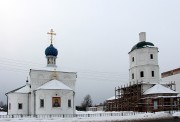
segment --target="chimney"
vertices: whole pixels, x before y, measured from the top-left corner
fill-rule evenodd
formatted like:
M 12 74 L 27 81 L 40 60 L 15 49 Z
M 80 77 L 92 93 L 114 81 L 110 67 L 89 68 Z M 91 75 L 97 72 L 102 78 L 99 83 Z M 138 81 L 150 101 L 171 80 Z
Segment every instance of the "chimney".
M 139 41 L 141 42 L 146 41 L 146 32 L 140 32 L 139 35 Z

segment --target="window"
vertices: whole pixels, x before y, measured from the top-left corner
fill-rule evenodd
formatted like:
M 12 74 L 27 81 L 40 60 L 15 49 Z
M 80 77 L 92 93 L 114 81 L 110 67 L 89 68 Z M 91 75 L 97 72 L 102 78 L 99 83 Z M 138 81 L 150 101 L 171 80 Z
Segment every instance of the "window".
M 142 70 L 140 73 L 140 77 L 144 77 L 144 72 Z
M 153 59 L 153 54 L 150 54 L 150 59 Z
M 134 62 L 134 57 L 132 57 L 132 62 Z
M 40 99 L 40 108 L 44 108 L 44 99 Z
M 71 107 L 71 100 L 69 98 L 68 103 L 68 107 Z
M 154 76 L 154 71 L 151 72 L 152 76 L 153 78 Z
M 154 110 L 158 109 L 158 103 L 155 99 L 154 104 Z
M 9 103 L 9 110 L 11 110 L 11 103 Z
M 134 73 L 132 73 L 132 79 L 134 79 Z
M 18 109 L 22 109 L 23 107 L 22 103 L 18 103 Z

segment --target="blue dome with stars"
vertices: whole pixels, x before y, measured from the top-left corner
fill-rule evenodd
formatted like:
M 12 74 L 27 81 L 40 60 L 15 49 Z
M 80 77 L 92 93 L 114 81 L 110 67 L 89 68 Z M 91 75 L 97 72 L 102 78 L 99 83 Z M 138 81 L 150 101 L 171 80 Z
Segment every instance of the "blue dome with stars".
M 45 53 L 46 56 L 57 56 L 58 54 L 58 50 L 52 45 L 54 44 L 50 44 L 50 46 L 46 48 Z

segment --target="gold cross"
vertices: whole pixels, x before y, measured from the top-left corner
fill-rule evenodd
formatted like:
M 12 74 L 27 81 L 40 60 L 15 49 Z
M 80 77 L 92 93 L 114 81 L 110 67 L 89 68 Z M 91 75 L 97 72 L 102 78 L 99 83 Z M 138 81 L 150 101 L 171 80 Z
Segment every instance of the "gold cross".
M 56 34 L 53 30 L 52 28 L 49 33 L 48 31 L 47 34 L 50 34 L 51 36 L 50 41 L 51 39 L 51 45 L 53 40 L 53 35 L 57 35 Z

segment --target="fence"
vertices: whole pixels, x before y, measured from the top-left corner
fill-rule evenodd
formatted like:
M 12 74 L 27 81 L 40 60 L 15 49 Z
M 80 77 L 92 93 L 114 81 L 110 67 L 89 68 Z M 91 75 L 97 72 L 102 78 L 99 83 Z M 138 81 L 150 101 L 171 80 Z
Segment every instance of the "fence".
M 127 111 L 123 111 L 121 112 L 109 112 L 93 113 L 86 113 L 70 114 L 53 114 L 49 115 L 48 113 L 48 115 L 44 114 L 34 115 L 21 115 L 23 114 L 19 115 L 0 115 L 0 118 L 49 118 L 56 117 L 67 118 L 71 118 L 76 117 L 80 118 L 95 117 L 103 117 L 118 116 L 130 116 L 139 114 L 143 114 L 147 112 L 139 112 Z

